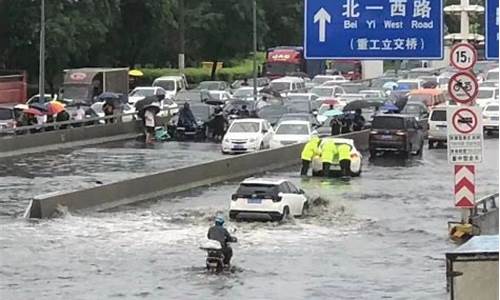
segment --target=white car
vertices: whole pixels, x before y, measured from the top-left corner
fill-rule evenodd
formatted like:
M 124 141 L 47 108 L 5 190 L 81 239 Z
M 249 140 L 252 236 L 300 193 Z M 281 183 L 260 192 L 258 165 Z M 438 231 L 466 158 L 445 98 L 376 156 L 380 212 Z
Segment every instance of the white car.
M 339 145 L 346 144 L 351 147 L 351 162 L 350 167 L 351 171 L 351 175 L 355 177 L 360 176 L 362 172 L 362 156 L 360 152 L 356 148 L 354 144 L 354 140 L 350 139 L 332 138 L 326 138 L 322 140 L 321 146 L 324 144 L 325 140 L 332 139 L 338 148 Z M 315 157 L 312 162 L 312 166 L 313 176 L 317 176 L 321 174 L 323 169 L 322 163 L 320 157 Z M 340 172 L 341 170 L 339 163 L 331 165 L 330 170 L 334 172 Z
M 345 94 L 345 93 L 344 89 L 340 86 L 319 86 L 314 88 L 310 90 L 310 92 L 317 95 L 319 97 L 317 100 L 331 99 Z
M 319 98 L 318 95 L 311 93 L 290 93 L 289 95 L 288 93 L 287 99 L 291 101 L 299 100 L 303 100 L 314 101 L 318 99 Z
M 366 98 L 384 98 L 387 96 L 385 92 L 381 90 L 361 90 L 359 93 L 359 94 L 364 95 L 366 95 Z
M 29 105 L 36 103 L 38 103 L 40 99 L 40 94 L 37 94 L 33 96 L 26 101 L 26 104 Z M 53 95 L 55 96 L 53 97 L 49 94 L 45 94 L 44 97 L 45 98 L 44 102 L 47 103 L 57 99 L 57 95 Z
M 322 86 L 332 86 L 341 84 L 351 82 L 342 76 L 338 75 L 335 76 L 331 76 L 335 78 L 332 80 L 327 81 L 322 84 Z
M 429 128 L 428 133 L 428 145 L 429 149 L 434 148 L 435 144 L 442 144 L 447 142 L 447 134 L 448 136 L 447 129 L 448 131 L 447 124 L 447 108 L 444 104 L 443 106 L 438 106 L 432 109 L 429 116 L 428 124 Z
M 490 103 L 485 106 L 483 110 L 483 129 L 486 131 L 487 135 L 491 135 L 493 131 L 499 132 L 499 106 L 498 102 L 496 103 Z
M 210 91 L 208 92 L 211 98 L 217 100 L 224 102 L 228 101 L 232 99 L 232 95 L 227 91 L 223 90 L 225 91 Z
M 290 216 L 302 216 L 308 207 L 308 200 L 304 191 L 298 188 L 293 184 L 285 179 L 259 178 L 250 178 L 244 180 L 240 185 L 236 193 L 232 195 L 229 213 L 230 219 L 256 219 L 272 221 L 278 221 L 283 220 Z
M 135 103 L 146 98 L 147 97 L 163 95 L 166 95 L 166 91 L 161 87 L 137 87 L 129 93 L 128 102 L 131 105 L 135 105 Z
M 411 90 L 422 89 L 425 82 L 423 80 L 419 79 L 403 79 L 397 81 L 398 86 L 396 90 L 411 91 Z
M 484 87 L 499 88 L 499 81 L 497 80 L 492 80 L 488 81 L 483 81 L 480 85 L 480 87 Z
M 185 76 L 181 75 L 182 76 L 165 76 L 155 79 L 152 85 L 154 87 L 162 87 L 166 92 L 166 98 L 174 99 L 178 92 L 187 90 L 187 82 Z
M 161 102 L 160 108 L 161 110 L 159 114 L 160 117 L 167 116 L 170 112 L 170 115 L 175 115 L 179 113 L 179 106 L 174 100 L 166 98 L 162 101 Z
M 480 87 L 476 102 L 480 107 L 484 107 L 489 103 L 493 101 L 498 101 L 499 97 L 499 90 L 498 88 L 484 87 Z
M 334 75 L 316 75 L 312 80 L 312 81 L 316 86 L 321 85 L 329 81 L 336 81 L 340 79 L 343 80 L 345 80 L 346 79 L 342 76 Z
M 239 119 L 232 122 L 222 141 L 222 154 L 237 153 L 243 153 L 252 152 L 271 147 L 270 146 L 270 141 L 274 132 L 269 122 L 263 119 Z
M 234 91 L 233 95 L 231 96 L 235 99 L 249 101 L 254 101 L 254 88 L 252 87 L 241 87 Z M 256 89 L 258 93 L 264 88 L 260 87 Z M 257 98 L 259 98 L 259 95 L 257 95 Z
M 282 122 L 278 125 L 274 134 L 270 142 L 270 148 L 273 149 L 292 144 L 299 143 L 307 142 L 314 133 L 313 129 L 309 121 L 293 121 L 291 120 Z
M 277 79 L 271 81 L 270 86 L 273 90 L 280 93 L 282 97 L 286 97 L 290 93 L 297 93 L 306 92 L 305 79 L 298 77 L 286 76 L 281 78 Z

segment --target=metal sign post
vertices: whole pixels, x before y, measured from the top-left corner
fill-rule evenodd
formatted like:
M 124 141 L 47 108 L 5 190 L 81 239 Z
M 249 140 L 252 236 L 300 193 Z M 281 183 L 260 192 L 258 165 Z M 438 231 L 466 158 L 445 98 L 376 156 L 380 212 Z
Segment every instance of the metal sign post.
M 473 68 L 477 61 L 477 51 L 472 45 L 465 43 L 459 43 L 452 48 L 450 60 L 453 66 L 462 71 L 452 76 L 448 86 L 448 90 L 451 97 L 459 106 L 449 106 L 447 110 L 448 136 L 447 142 L 448 150 L 448 159 L 449 163 L 454 165 L 454 171 L 455 179 L 454 183 L 455 207 L 464 209 L 475 207 L 475 177 L 476 171 L 475 164 L 482 162 L 483 156 L 483 141 L 482 110 L 477 106 L 475 106 L 475 101 L 478 94 L 479 86 L 476 77 L 469 70 Z M 467 210 L 462 210 L 462 220 L 467 222 Z
M 443 34 L 443 0 L 390 1 L 330 0 L 305 0 L 305 8 L 304 21 L 305 25 L 304 42 L 305 56 L 309 59 L 442 59 L 444 55 Z

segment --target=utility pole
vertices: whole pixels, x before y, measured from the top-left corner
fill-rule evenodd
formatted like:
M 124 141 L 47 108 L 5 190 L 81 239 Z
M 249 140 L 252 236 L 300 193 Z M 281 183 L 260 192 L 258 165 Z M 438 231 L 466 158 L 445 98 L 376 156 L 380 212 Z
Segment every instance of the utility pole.
M 39 73 L 39 101 L 42 105 L 45 101 L 45 0 L 41 0 L 41 12 L 40 35 L 40 44 Z
M 254 100 L 256 103 L 257 99 L 257 7 L 256 0 L 253 0 L 253 87 L 254 85 L 253 92 Z
M 179 51 L 178 62 L 179 72 L 184 75 L 185 63 L 185 5 L 184 0 L 179 0 L 179 13 L 180 17 L 179 24 L 179 44 L 180 42 Z

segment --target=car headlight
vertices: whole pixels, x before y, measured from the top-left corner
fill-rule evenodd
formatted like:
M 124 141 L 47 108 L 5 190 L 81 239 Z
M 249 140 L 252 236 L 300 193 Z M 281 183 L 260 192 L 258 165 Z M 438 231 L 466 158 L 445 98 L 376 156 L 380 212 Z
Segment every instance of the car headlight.
M 255 143 L 257 140 L 255 138 L 251 138 L 250 140 L 249 138 L 249 143 Z
M 224 138 L 223 141 L 224 143 L 228 143 L 231 141 L 227 138 Z

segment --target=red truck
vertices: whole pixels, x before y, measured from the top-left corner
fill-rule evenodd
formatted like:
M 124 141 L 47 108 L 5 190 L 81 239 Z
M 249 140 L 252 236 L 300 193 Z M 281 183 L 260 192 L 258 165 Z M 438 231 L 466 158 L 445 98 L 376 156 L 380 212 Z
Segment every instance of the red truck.
M 0 70 L 0 104 L 4 105 L 24 103 L 27 98 L 27 76 L 25 71 L 12 71 Z
M 279 46 L 281 47 L 269 48 L 266 53 L 266 61 L 264 71 L 264 76 L 274 79 L 290 75 L 296 75 L 304 74 L 311 78 L 319 74 L 324 74 L 326 67 L 325 60 L 309 60 L 304 57 L 304 52 L 303 47 L 289 46 Z
M 343 76 L 347 79 L 352 81 L 370 79 L 382 76 L 383 74 L 383 61 L 379 60 L 333 60 L 327 62 L 329 71 L 339 74 Z

